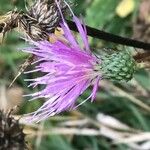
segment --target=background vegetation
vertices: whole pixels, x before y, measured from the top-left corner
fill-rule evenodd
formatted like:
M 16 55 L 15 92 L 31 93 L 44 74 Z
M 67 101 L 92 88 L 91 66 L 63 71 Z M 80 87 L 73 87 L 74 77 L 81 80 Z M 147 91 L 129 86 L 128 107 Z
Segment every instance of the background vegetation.
M 129 149 L 150 150 L 150 72 L 145 69 L 141 69 L 136 73 L 134 78 L 131 82 L 122 84 L 109 82 L 110 81 L 102 81 L 96 99 L 94 103 L 86 102 L 75 111 L 63 113 L 38 124 L 26 124 L 22 123 L 25 127 L 24 133 L 25 131 L 27 134 L 27 141 L 30 148 L 37 150 L 107 150 L 125 150 Z M 80 15 L 81 13 L 85 20 L 86 24 L 115 34 L 125 36 L 131 38 L 133 37 L 145 41 L 150 42 L 149 37 L 142 29 L 146 29 L 146 25 L 150 23 L 150 10 L 148 10 L 149 1 L 145 0 L 125 0 L 123 5 L 121 0 L 74 0 L 74 4 L 73 6 L 75 14 Z M 25 60 L 28 56 L 17 49 L 24 46 L 24 42 L 19 37 L 18 31 L 13 31 L 8 33 L 2 45 L 0 45 L 0 108 L 5 109 L 14 107 L 15 105 L 19 105 L 19 109 L 15 114 L 19 115 L 33 111 L 41 105 L 41 101 L 28 102 L 22 95 L 23 94 L 31 93 L 33 90 L 27 87 L 28 83 L 23 80 L 26 78 L 32 78 L 24 74 L 23 74 L 17 79 L 12 88 L 7 88 L 13 79 L 18 73 L 19 67 Z M 25 9 L 25 4 L 23 0 L 0 0 L 0 14 L 2 15 L 16 7 L 19 9 Z M 99 50 L 103 47 L 122 48 L 127 48 L 135 51 L 133 48 L 125 47 L 95 39 L 90 38 L 91 46 L 95 49 Z M 83 96 L 79 98 L 79 102 L 83 101 L 91 90 L 90 88 Z M 31 67 L 30 65 L 27 70 Z

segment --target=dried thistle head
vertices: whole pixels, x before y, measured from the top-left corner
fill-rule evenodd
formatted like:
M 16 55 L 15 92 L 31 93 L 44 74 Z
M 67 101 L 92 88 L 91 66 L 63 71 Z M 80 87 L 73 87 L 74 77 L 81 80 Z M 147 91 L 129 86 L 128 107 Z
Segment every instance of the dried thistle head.
M 50 33 L 54 33 L 56 27 L 57 28 L 58 27 L 61 19 L 60 14 L 60 13 L 56 4 L 55 0 L 36 0 L 31 7 L 28 8 L 26 12 L 21 11 L 19 12 L 16 10 L 9 12 L 6 14 L 2 16 L 0 16 L 0 34 L 2 34 L 4 36 L 6 32 L 17 27 L 19 27 L 19 29 L 23 29 L 24 32 L 31 38 L 35 41 L 44 40 L 49 40 L 49 35 Z M 65 13 L 67 9 L 67 6 L 65 0 L 57 0 L 61 9 L 62 13 Z
M 17 12 L 17 10 L 12 10 L 14 11 L 11 11 L 4 15 L 0 16 L 0 34 L 2 34 L 2 38 L 1 41 L 2 41 L 4 37 L 6 32 L 18 26 L 19 16 L 20 18 L 20 14 L 21 13 Z
M 0 150 L 5 150 L 3 149 L 10 150 L 25 150 L 26 148 L 25 138 L 25 134 L 23 132 L 23 128 L 19 126 L 19 121 L 14 119 L 11 115 L 11 113 L 12 111 L 7 112 L 9 113 L 4 113 L 1 109 L 0 112 Z
M 61 19 L 59 10 L 55 2 L 55 0 L 37 0 L 27 11 L 27 13 L 24 13 L 20 19 L 20 26 L 23 27 L 23 28 L 29 37 L 36 41 L 43 40 L 48 40 L 49 38 L 49 34 L 54 32 L 56 28 L 57 26 L 58 28 Z M 66 4 L 64 0 L 58 1 L 63 14 L 66 10 Z

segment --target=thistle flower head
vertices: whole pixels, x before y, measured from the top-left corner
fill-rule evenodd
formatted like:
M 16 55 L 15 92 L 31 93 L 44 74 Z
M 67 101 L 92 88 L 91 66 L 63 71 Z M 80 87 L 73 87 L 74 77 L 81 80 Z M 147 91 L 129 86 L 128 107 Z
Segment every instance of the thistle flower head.
M 115 72 L 119 77 L 119 72 L 123 66 L 126 66 L 128 59 L 125 57 L 123 57 L 121 52 L 116 55 L 112 53 L 108 55 L 104 54 L 99 58 L 91 53 L 88 41 L 86 28 L 77 17 L 73 15 L 73 19 L 78 29 L 80 37 L 82 40 L 82 45 L 80 45 L 76 38 L 71 32 L 63 17 L 62 13 L 60 8 L 58 7 L 60 11 L 62 18 L 62 23 L 60 24 L 64 32 L 64 41 L 58 40 L 53 43 L 46 41 L 38 41 L 40 42 L 31 41 L 32 45 L 31 47 L 25 49 L 24 51 L 30 53 L 34 54 L 39 59 L 35 63 L 35 69 L 27 73 L 38 72 L 43 73 L 43 76 L 33 79 L 29 79 L 26 81 L 33 81 L 29 86 L 35 87 L 39 85 L 44 85 L 44 88 L 40 91 L 33 94 L 27 95 L 32 97 L 33 101 L 35 99 L 42 98 L 46 99 L 43 105 L 35 112 L 31 113 L 31 117 L 29 117 L 29 121 L 39 121 L 64 111 L 73 109 L 77 107 L 86 101 L 90 99 L 92 102 L 95 98 L 98 87 L 99 81 L 103 78 L 110 79 L 113 72 L 113 67 Z M 90 85 L 93 85 L 93 89 L 89 97 L 80 104 L 76 106 L 76 102 L 78 98 Z M 130 63 L 133 64 L 126 68 L 124 76 L 130 72 L 132 78 L 134 70 L 134 63 Z M 116 60 L 118 64 L 123 61 L 122 65 L 118 70 L 115 62 L 112 66 L 111 63 L 115 57 L 119 57 Z M 132 59 L 131 58 L 130 62 L 134 62 Z M 129 72 L 130 68 L 133 70 Z M 126 55 L 130 55 L 127 52 Z M 104 69 L 106 65 L 107 69 Z M 130 79 L 128 78 L 126 81 Z
M 24 50 L 25 51 L 33 54 L 38 57 L 38 64 L 32 72 L 36 71 L 44 73 L 44 75 L 35 79 L 28 80 L 34 82 L 29 85 L 34 87 L 38 85 L 44 85 L 45 87 L 44 89 L 36 93 L 30 95 L 35 99 L 42 98 L 47 99 L 43 106 L 33 113 L 32 117 L 30 119 L 33 121 L 40 121 L 41 119 L 45 119 L 49 117 L 59 113 L 66 110 L 76 108 L 76 101 L 79 96 L 94 82 L 93 90 L 92 94 L 86 99 L 94 100 L 98 86 L 99 81 L 101 77 L 99 71 L 94 67 L 100 64 L 100 60 L 90 52 L 90 50 L 87 37 L 86 28 L 82 26 L 78 18 L 74 16 L 73 18 L 75 22 L 78 29 L 83 42 L 83 46 L 80 46 L 74 36 L 71 32 L 68 26 L 64 20 L 61 24 L 62 29 L 63 28 L 65 35 L 64 34 L 65 42 L 59 41 L 59 40 L 54 43 L 51 43 L 47 41 L 43 41 L 37 42 L 32 41 L 33 46 L 29 48 Z

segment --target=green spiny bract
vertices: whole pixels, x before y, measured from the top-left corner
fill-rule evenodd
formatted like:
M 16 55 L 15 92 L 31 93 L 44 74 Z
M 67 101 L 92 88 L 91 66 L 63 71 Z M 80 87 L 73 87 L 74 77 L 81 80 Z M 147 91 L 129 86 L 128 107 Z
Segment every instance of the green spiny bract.
M 101 61 L 101 70 L 103 78 L 108 79 L 114 81 L 128 81 L 132 79 L 135 72 L 137 68 L 136 62 L 135 61 L 130 53 L 131 52 L 125 51 L 127 50 L 118 51 L 114 51 L 112 50 L 108 51 L 103 50 L 105 51 L 100 55 Z

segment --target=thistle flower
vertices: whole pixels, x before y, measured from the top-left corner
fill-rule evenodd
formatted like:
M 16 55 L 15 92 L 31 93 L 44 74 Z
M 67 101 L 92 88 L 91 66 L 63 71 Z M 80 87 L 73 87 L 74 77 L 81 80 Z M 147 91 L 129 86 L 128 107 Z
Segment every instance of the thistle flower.
M 94 100 L 98 86 L 99 81 L 101 76 L 96 67 L 96 66 L 100 64 L 100 60 L 95 57 L 97 56 L 92 55 L 89 49 L 88 40 L 87 42 L 86 32 L 82 26 L 76 17 L 76 22 L 79 26 L 80 33 L 84 42 L 85 49 L 80 47 L 68 28 L 67 24 L 61 24 L 65 32 L 65 36 L 69 43 L 65 43 L 60 41 L 58 41 L 52 44 L 47 41 L 33 42 L 35 46 L 25 51 L 27 51 L 35 55 L 39 58 L 38 64 L 35 70 L 29 72 L 38 71 L 46 74 L 36 79 L 26 80 L 29 81 L 34 81 L 29 86 L 45 85 L 45 88 L 41 91 L 30 95 L 35 99 L 39 98 L 43 98 L 47 99 L 43 106 L 36 111 L 30 119 L 34 121 L 45 119 L 50 116 L 57 114 L 65 110 L 71 109 L 76 107 L 75 104 L 77 98 L 93 83 L 94 83 L 93 91 L 91 95 L 86 99 L 90 99 Z
M 44 85 L 44 89 L 40 91 L 33 94 L 27 95 L 32 97 L 32 100 L 42 98 L 46 99 L 43 105 L 36 111 L 30 114 L 29 121 L 37 121 L 37 122 L 64 111 L 73 109 L 84 103 L 86 101 L 90 99 L 93 102 L 96 96 L 100 80 L 104 78 L 122 81 L 123 80 L 127 81 L 131 79 L 135 70 L 135 63 L 131 56 L 126 51 L 124 52 L 121 51 L 116 53 L 104 53 L 99 57 L 93 54 L 90 50 L 85 26 L 81 24 L 80 20 L 75 16 L 72 17 L 78 29 L 81 38 L 83 43 L 82 46 L 78 43 L 76 38 L 71 32 L 68 26 L 64 20 L 62 15 L 62 21 L 61 26 L 64 31 L 64 36 L 65 40 L 62 41 L 58 40 L 54 43 L 51 43 L 47 41 L 43 41 L 37 42 L 31 40 L 32 46 L 23 50 L 26 52 L 31 53 L 37 56 L 38 60 L 34 64 L 36 65 L 34 70 L 28 72 L 26 73 L 39 72 L 45 74 L 40 77 L 33 79 L 28 79 L 25 81 L 33 81 L 29 86 L 35 87 L 39 85 Z M 93 85 L 92 93 L 88 97 L 88 98 L 78 105 L 76 105 L 77 98 L 91 85 Z

